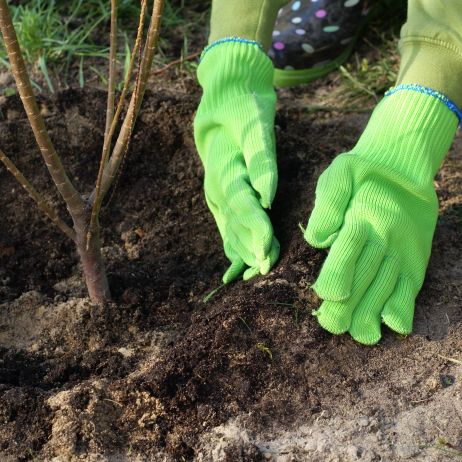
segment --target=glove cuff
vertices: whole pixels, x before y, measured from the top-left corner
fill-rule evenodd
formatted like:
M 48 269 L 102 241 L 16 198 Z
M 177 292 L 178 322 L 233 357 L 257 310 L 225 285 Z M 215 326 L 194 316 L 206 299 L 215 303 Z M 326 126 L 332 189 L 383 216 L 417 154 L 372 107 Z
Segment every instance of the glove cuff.
M 272 91 L 272 85 L 274 70 L 273 64 L 269 58 L 262 50 L 261 45 L 257 42 L 237 37 L 223 38 L 211 44 L 204 50 L 197 72 L 199 82 L 207 96 L 208 104 L 218 105 L 231 98 L 255 93 L 259 95 L 263 92 Z
M 227 43 L 238 43 L 257 47 L 263 52 L 263 47 L 261 43 L 257 41 L 252 40 L 236 36 L 228 37 L 219 39 L 214 41 L 204 48 L 202 52 L 200 57 L 200 61 L 202 61 L 207 53 L 212 49 L 220 45 Z
M 455 135 L 458 123 L 458 119 L 454 110 L 434 93 L 417 91 L 413 88 L 402 88 L 402 92 L 397 89 L 390 91 L 375 109 L 363 134 L 352 152 L 389 167 L 403 174 L 414 182 L 427 184 L 432 181 L 450 147 Z

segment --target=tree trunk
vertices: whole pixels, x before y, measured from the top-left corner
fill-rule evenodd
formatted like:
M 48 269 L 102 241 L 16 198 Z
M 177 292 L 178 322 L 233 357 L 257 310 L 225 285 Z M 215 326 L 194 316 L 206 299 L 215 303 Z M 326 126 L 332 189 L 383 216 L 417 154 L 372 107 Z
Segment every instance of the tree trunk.
M 84 217 L 80 217 L 74 220 L 74 228 L 76 232 L 76 242 L 77 250 L 79 254 L 90 299 L 94 302 L 101 303 L 108 301 L 111 297 L 106 273 L 101 254 L 100 231 L 99 222 L 91 234 L 90 240 L 87 243 L 87 235 L 91 211 L 89 210 Z

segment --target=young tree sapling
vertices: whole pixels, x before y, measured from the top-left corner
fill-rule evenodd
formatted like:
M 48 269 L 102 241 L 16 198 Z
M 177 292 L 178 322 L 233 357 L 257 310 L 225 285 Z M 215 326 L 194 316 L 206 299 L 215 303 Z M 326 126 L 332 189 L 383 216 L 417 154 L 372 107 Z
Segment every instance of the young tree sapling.
M 47 203 L 6 154 L 0 150 L 0 159 L 3 163 L 38 206 L 56 226 L 75 242 L 82 265 L 89 296 L 93 302 L 103 302 L 110 299 L 110 291 L 101 252 L 99 214 L 103 200 L 114 181 L 128 147 L 135 123 L 144 95 L 158 38 L 164 0 L 154 0 L 148 32 L 143 44 L 143 27 L 149 0 L 141 0 L 141 9 L 137 34 L 124 84 L 117 106 L 115 107 L 117 31 L 117 0 L 111 0 L 111 18 L 108 93 L 105 132 L 101 159 L 95 189 L 86 197 L 78 191 L 66 172 L 50 138 L 35 98 L 6 0 L 0 0 L 0 30 L 2 34 L 17 88 L 36 140 L 47 168 L 56 187 L 65 202 L 73 224 L 69 225 L 60 217 L 54 207 Z M 139 62 L 128 108 L 115 143 L 112 143 L 130 85 L 137 58 Z

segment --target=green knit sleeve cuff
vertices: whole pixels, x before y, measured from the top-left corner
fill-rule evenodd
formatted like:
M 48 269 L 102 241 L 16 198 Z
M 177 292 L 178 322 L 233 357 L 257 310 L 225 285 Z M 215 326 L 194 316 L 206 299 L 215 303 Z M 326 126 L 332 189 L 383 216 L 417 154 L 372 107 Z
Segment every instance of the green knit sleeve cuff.
M 461 32 L 462 18 L 462 0 L 408 0 L 408 11 L 407 20 L 401 30 L 401 38 L 399 44 L 401 56 L 401 62 L 397 85 L 416 83 L 436 90 L 444 94 L 460 107 L 462 106 L 462 36 Z
M 406 37 L 400 40 L 401 64 L 397 81 L 397 85 L 419 83 L 417 84 L 434 89 L 444 94 L 455 103 L 458 107 L 462 107 L 462 52 L 451 43 L 441 42 L 434 39 L 419 37 Z
M 209 39 L 210 44 L 227 37 L 239 37 L 261 43 L 266 52 L 270 46 L 272 33 L 276 20 L 279 9 L 286 4 L 289 0 L 214 0 L 212 5 L 211 26 L 211 31 Z

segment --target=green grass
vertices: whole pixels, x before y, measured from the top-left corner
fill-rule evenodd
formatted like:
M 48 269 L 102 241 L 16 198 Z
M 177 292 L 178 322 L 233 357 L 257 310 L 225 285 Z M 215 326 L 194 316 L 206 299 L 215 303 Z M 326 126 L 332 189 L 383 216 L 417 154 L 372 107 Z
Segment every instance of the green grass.
M 101 83 L 105 84 L 108 53 L 110 10 L 110 2 L 101 0 L 30 0 L 10 7 L 14 23 L 25 59 L 35 78 L 35 88 L 42 91 L 44 85 L 47 90 L 53 92 L 56 86 L 65 87 L 76 83 L 69 80 L 77 76 L 79 85 L 83 86 L 89 73 L 98 76 Z M 188 35 L 197 32 L 205 23 L 207 10 L 197 13 L 193 20 L 183 1 L 167 0 L 164 7 L 163 24 L 163 33 L 160 40 L 160 48 L 154 64 L 161 66 L 172 59 L 172 34 L 179 35 L 181 43 L 181 55 L 188 55 Z M 136 32 L 140 10 L 139 3 L 132 0 L 120 0 L 118 10 L 119 32 L 119 48 L 118 61 L 121 69 L 126 69 L 130 56 L 130 51 Z M 0 69 L 10 69 L 5 50 L 0 44 Z
M 20 43 L 33 77 L 36 89 L 50 91 L 77 85 L 84 86 L 89 78 L 102 84 L 106 84 L 109 32 L 110 2 L 106 0 L 30 0 L 12 2 L 11 8 Z M 399 30 L 405 18 L 402 11 L 397 13 L 395 6 L 391 13 L 380 15 L 367 29 L 352 57 L 335 75 L 332 87 L 328 92 L 321 92 L 319 101 L 315 98 L 310 100 L 306 110 L 312 111 L 328 111 L 352 112 L 368 110 L 396 80 L 399 62 L 397 47 Z M 210 3 L 197 0 L 166 0 L 159 46 L 159 50 L 154 59 L 154 69 L 162 68 L 170 62 L 197 52 L 204 45 Z M 119 52 L 118 56 L 120 79 L 127 67 L 139 16 L 139 3 L 132 0 L 119 0 Z M 197 66 L 196 60 L 182 62 L 180 67 L 191 74 Z M 0 70 L 10 67 L 5 52 L 0 44 Z M 396 0 L 380 0 L 392 4 L 396 4 Z
M 103 9 L 105 5 L 101 2 L 100 6 L 89 4 L 98 2 L 85 2 L 81 0 L 74 0 L 70 2 L 63 2 L 52 0 L 37 0 L 10 7 L 13 21 L 25 60 L 32 70 L 33 75 L 37 75 L 42 78 L 50 91 L 54 91 L 53 81 L 59 80 L 66 86 L 70 68 L 75 63 L 83 63 L 86 58 L 108 58 L 108 46 L 98 41 L 98 35 L 107 24 L 110 16 L 110 11 Z M 1 48 L 0 62 L 3 67 L 9 67 L 5 50 Z
M 69 68 L 74 59 L 83 59 L 87 57 L 104 57 L 107 53 L 107 49 L 92 42 L 91 35 L 99 25 L 108 19 L 104 16 L 98 16 L 95 12 L 91 13 L 87 11 L 79 25 L 76 27 L 77 19 L 82 13 L 82 1 L 72 2 L 72 11 L 71 15 L 65 15 L 65 8 L 60 8 L 56 1 L 37 0 L 29 3 L 11 7 L 12 17 L 25 60 L 32 67 L 33 73 L 40 73 L 50 90 L 54 90 L 51 74 L 50 66 L 55 67 L 55 72 L 67 76 Z M 0 57 L 3 66 L 8 67 L 7 56 L 3 48 Z
M 447 441 L 445 437 L 439 436 L 436 440 L 435 447 L 446 454 L 449 461 L 449 457 L 452 460 L 462 460 L 462 450 L 460 447 L 454 446 Z
M 394 6 L 385 14 L 381 14 L 366 28 L 365 33 L 359 40 L 354 53 L 344 65 L 339 67 L 337 73 L 331 74 L 332 82 L 328 92 L 321 90 L 317 96 L 308 103 L 307 109 L 312 112 L 324 111 L 329 112 L 362 112 L 369 111 L 383 95 L 386 90 L 395 84 L 399 67 L 398 39 L 400 29 L 405 20 L 405 12 L 400 4 L 389 0 Z
M 263 343 L 257 343 L 256 346 L 256 348 L 264 353 L 269 357 L 270 361 L 274 360 L 273 359 L 273 354 L 270 348 L 268 347 Z
M 363 97 L 370 97 L 376 100 L 381 95 L 396 81 L 399 64 L 399 58 L 397 46 L 401 27 L 405 20 L 405 9 L 400 1 L 393 0 L 380 0 L 385 8 L 378 13 L 378 17 L 368 26 L 365 34 L 360 41 L 361 56 L 357 51 L 345 66 L 341 66 L 339 70 L 343 81 L 343 91 L 346 97 L 354 100 L 356 96 Z
M 394 31 L 388 31 L 382 32 L 375 30 L 378 43 L 374 44 L 366 36 L 363 40 L 369 49 L 369 56 L 360 57 L 358 53 L 354 54 L 352 59 L 345 66 L 341 66 L 339 70 L 343 81 L 343 85 L 342 94 L 353 103 L 363 97 L 370 97 L 376 100 L 381 95 L 396 82 L 399 60 L 397 49 L 398 37 Z

